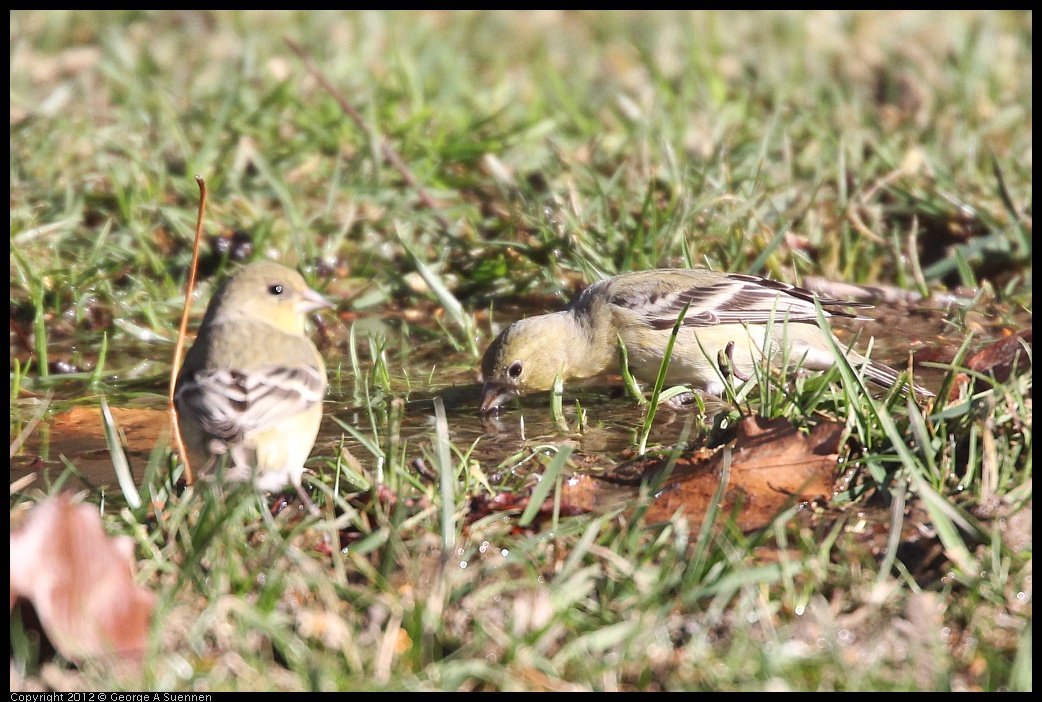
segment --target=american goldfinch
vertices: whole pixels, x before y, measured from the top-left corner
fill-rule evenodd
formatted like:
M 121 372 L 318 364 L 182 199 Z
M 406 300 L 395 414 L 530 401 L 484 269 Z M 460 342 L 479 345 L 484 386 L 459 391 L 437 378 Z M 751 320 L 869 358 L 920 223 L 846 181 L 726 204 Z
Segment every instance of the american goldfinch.
M 551 389 L 558 375 L 562 381 L 593 377 L 619 364 L 618 339 L 625 345 L 631 371 L 640 381 L 655 382 L 671 332 L 681 311 L 688 305 L 671 357 L 665 382 L 670 385 L 685 384 L 714 395 L 721 395 L 725 387 L 719 357 L 726 354 L 736 376 L 748 378 L 764 353 L 766 336 L 770 334 L 771 361 L 777 365 L 784 358 L 807 369 L 825 370 L 835 363 L 833 350 L 818 324 L 815 298 L 825 310 L 825 315 L 858 318 L 835 307 L 863 307 L 868 305 L 818 297 L 808 290 L 754 276 L 697 269 L 657 269 L 620 274 L 587 287 L 563 311 L 526 318 L 512 324 L 496 337 L 482 358 L 483 390 L 480 403 L 481 413 L 493 412 L 512 396 Z M 896 370 L 847 350 L 846 357 L 870 379 L 885 386 L 892 386 L 900 376 Z M 918 393 L 932 395 L 922 387 L 913 386 Z
M 334 305 L 307 286 L 301 274 L 273 262 L 258 262 L 241 268 L 218 288 L 208 306 L 194 344 L 188 352 L 176 382 L 175 401 L 180 431 L 192 466 L 202 473 L 213 472 L 221 456 L 227 455 L 229 462 L 223 478 L 233 481 L 251 480 L 262 491 L 276 491 L 292 483 L 306 506 L 314 513 L 314 505 L 300 486 L 305 463 L 315 443 L 321 421 L 327 378 L 323 359 L 305 332 L 305 315 Z

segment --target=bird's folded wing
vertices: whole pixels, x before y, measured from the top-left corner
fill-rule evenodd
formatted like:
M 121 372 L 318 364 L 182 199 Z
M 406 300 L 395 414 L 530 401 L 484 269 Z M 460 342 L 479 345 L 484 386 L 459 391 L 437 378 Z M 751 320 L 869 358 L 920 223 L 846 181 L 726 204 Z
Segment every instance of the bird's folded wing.
M 303 366 L 271 366 L 243 371 L 225 369 L 198 372 L 179 389 L 175 399 L 186 404 L 197 416 L 202 427 L 208 434 L 229 443 L 240 441 L 244 435 L 273 428 L 283 420 L 306 410 L 321 402 L 325 392 L 326 380 L 316 367 Z
M 671 328 L 684 307 L 688 306 L 682 326 L 701 327 L 722 324 L 765 324 L 772 320 L 778 322 L 817 323 L 814 293 L 801 288 L 752 276 L 732 274 L 713 284 L 667 289 L 636 288 L 616 295 L 611 299 L 612 304 L 630 309 L 638 314 L 648 326 L 657 329 Z M 817 297 L 823 308 L 843 307 L 866 307 L 871 305 Z M 825 311 L 826 316 L 858 317 L 835 309 Z

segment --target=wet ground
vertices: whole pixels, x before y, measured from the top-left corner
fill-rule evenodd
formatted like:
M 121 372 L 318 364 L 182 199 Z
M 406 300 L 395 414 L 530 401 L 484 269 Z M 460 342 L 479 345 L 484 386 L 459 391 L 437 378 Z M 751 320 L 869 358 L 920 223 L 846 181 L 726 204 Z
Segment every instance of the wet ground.
M 721 437 L 713 432 L 713 414 L 726 406 L 709 398 L 706 415 L 660 407 L 648 441 L 648 459 L 638 460 L 636 447 L 646 411 L 623 393 L 620 378 L 609 376 L 566 388 L 563 427 L 552 419 L 547 395 L 530 396 L 509 404 L 497 415 L 482 418 L 478 412 L 477 361 L 467 353 L 451 349 L 436 330 L 427 330 L 417 343 L 415 325 L 405 335 L 389 320 L 368 321 L 383 341 L 371 347 L 355 328 L 357 362 L 351 360 L 346 324 L 324 326 L 321 336 L 331 379 L 325 417 L 311 464 L 317 471 L 330 470 L 323 459 L 344 454 L 376 484 L 386 466 L 379 452 L 400 456 L 403 465 L 434 482 L 435 397 L 444 402 L 451 444 L 497 488 L 510 488 L 471 503 L 471 521 L 496 510 L 521 511 L 551 455 L 564 445 L 572 449 L 557 508 L 562 515 L 601 510 L 634 500 L 645 482 L 663 474 L 664 456 L 683 435 L 688 443 L 647 517 L 666 520 L 680 506 L 696 526 L 711 505 L 733 515 L 741 529 L 758 529 L 793 505 L 801 506 L 795 518 L 814 529 L 845 519 L 851 523 L 848 536 L 871 552 L 886 551 L 892 517 L 885 501 L 830 507 L 831 496 L 845 489 L 834 441 L 838 432 L 821 423 L 809 437 L 795 432 L 787 421 L 731 426 L 726 465 L 720 452 L 705 445 Z M 97 395 L 86 387 L 82 375 L 51 382 L 52 397 L 41 386 L 24 392 L 12 405 L 12 485 L 47 489 L 59 479 L 66 490 L 119 491 L 105 439 Z M 872 359 L 905 368 L 909 352 L 935 363 L 949 361 L 964 339 L 963 328 L 973 329 L 972 351 L 1030 326 L 1030 316 L 1012 323 L 1001 311 L 982 313 L 955 312 L 940 308 L 875 307 L 872 322 L 837 321 L 833 329 L 845 344 L 857 333 L 859 350 L 873 337 Z M 124 347 L 107 361 L 106 392 L 138 482 L 157 444 L 167 446 L 169 421 L 165 401 L 170 344 L 144 344 Z M 939 575 L 941 552 L 921 507 L 910 501 L 902 525 L 902 559 L 922 583 Z M 946 371 L 916 363 L 916 382 L 937 390 Z M 725 464 L 730 472 L 728 490 L 718 503 L 715 493 Z M 343 429 L 341 424 L 356 428 L 361 438 Z
M 451 443 L 458 447 L 474 447 L 471 456 L 486 471 L 511 470 L 511 458 L 541 444 L 568 444 L 591 463 L 604 469 L 632 457 L 645 411 L 624 395 L 619 379 L 611 376 L 566 388 L 564 407 L 568 428 L 563 430 L 551 418 L 548 395 L 527 396 L 491 418 L 478 415 L 477 360 L 438 341 L 435 329 L 421 345 L 399 336 L 392 321 L 369 324 L 383 336 L 387 383 L 372 383 L 373 361 L 360 352 L 361 378 L 352 374 L 345 328 L 325 327 L 325 354 L 331 375 L 324 424 L 313 455 L 330 456 L 342 445 L 364 464 L 375 460 L 368 450 L 330 418 L 334 416 L 371 438 L 374 423 L 379 436 L 396 430 L 410 455 L 431 442 L 434 431 L 433 397 L 441 397 L 446 407 Z M 12 461 L 12 482 L 31 473 L 53 480 L 72 463 L 85 482 L 97 488 L 115 483 L 100 421 L 96 391 L 86 387 L 81 375 L 54 381 L 50 412 L 34 425 Z M 172 354 L 169 344 L 142 343 L 111 352 L 106 363 L 106 392 L 127 442 L 133 468 L 139 475 L 153 448 L 167 432 L 165 358 Z M 864 350 L 868 337 L 873 337 L 873 358 L 899 367 L 906 365 L 909 349 L 935 360 L 952 355 L 962 339 L 950 312 L 937 308 L 883 307 L 870 310 L 874 322 L 854 323 L 839 320 L 833 327 L 843 343 L 860 333 L 857 347 Z M 658 414 L 647 446 L 671 446 L 680 434 L 686 413 L 662 409 Z M 41 385 L 17 399 L 11 425 L 12 440 L 23 431 L 44 399 L 45 391 Z M 975 329 L 979 346 L 1007 332 L 1008 326 L 988 326 L 1000 316 L 979 314 L 965 321 Z M 940 384 L 944 371 L 918 366 L 916 379 L 930 388 Z M 69 353 L 70 365 L 91 363 L 81 355 Z M 356 349 L 367 350 L 360 333 L 356 328 Z M 402 411 L 391 409 L 392 397 L 404 401 Z M 576 402 L 586 417 L 581 428 Z M 366 383 L 373 414 L 366 409 Z M 715 406 L 710 398 L 707 413 Z

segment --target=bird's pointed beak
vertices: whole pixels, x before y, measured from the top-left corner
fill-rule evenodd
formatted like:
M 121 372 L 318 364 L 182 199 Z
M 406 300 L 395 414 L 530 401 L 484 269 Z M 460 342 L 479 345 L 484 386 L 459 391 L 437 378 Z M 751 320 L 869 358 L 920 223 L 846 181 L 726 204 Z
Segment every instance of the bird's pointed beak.
M 483 387 L 479 407 L 480 414 L 487 414 L 495 412 L 508 400 L 518 395 L 517 391 L 511 388 L 490 382 L 486 382 Z
M 331 301 L 312 289 L 308 288 L 304 293 L 301 301 L 297 306 L 298 311 L 302 314 L 306 314 L 323 309 L 333 309 L 335 306 Z

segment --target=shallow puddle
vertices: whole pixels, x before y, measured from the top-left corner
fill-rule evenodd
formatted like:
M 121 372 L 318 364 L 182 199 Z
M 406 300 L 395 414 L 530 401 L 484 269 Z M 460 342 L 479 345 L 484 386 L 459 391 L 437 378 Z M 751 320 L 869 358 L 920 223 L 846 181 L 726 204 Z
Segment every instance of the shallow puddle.
M 426 342 L 416 343 L 417 324 L 405 325 L 413 339 L 395 331 L 392 321 L 369 321 L 381 340 L 370 345 L 356 326 L 353 362 L 346 329 L 323 328 L 330 383 L 325 418 L 313 456 L 328 458 L 345 449 L 375 482 L 381 473 L 381 452 L 395 452 L 409 467 L 430 454 L 435 435 L 434 399 L 439 396 L 445 405 L 451 444 L 478 464 L 493 485 L 519 486 L 543 465 L 539 459 L 565 444 L 573 450 L 567 474 L 608 476 L 634 458 L 645 410 L 624 395 L 616 377 L 565 389 L 565 427 L 558 426 L 550 415 L 548 395 L 535 395 L 508 404 L 500 414 L 482 418 L 478 413 L 477 361 L 466 353 L 446 347 L 442 330 L 423 329 Z M 12 482 L 32 474 L 46 486 L 73 467 L 67 488 L 118 489 L 105 439 L 97 401 L 69 403 L 82 381 L 55 379 L 53 409 L 30 429 L 11 465 Z M 159 374 L 169 345 L 139 345 L 108 364 L 121 370 L 109 377 L 109 401 L 125 442 L 132 470 L 139 481 L 157 442 L 168 442 L 168 416 L 165 404 L 167 379 Z M 961 341 L 946 311 L 935 309 L 874 308 L 875 321 L 858 324 L 839 320 L 833 328 L 845 344 L 858 332 L 862 341 L 874 337 L 872 358 L 903 368 L 909 350 L 926 351 L 932 359 L 952 354 Z M 660 407 L 647 446 L 669 450 L 686 430 L 693 451 L 707 434 L 707 419 Z M 22 411 L 12 413 L 11 438 L 24 431 L 42 401 L 37 391 L 17 400 Z M 976 348 L 1009 331 L 985 326 L 989 317 L 981 314 L 970 321 L 978 335 Z M 936 389 L 944 374 L 943 369 L 916 368 L 918 382 Z M 363 440 L 342 429 L 335 420 L 356 428 Z M 663 510 L 678 493 L 664 491 Z M 328 470 L 327 464 L 313 458 L 311 464 L 319 471 Z M 618 480 L 604 495 L 619 496 Z M 640 480 L 623 490 L 636 496 Z M 708 488 L 690 486 L 683 488 L 693 495 Z

